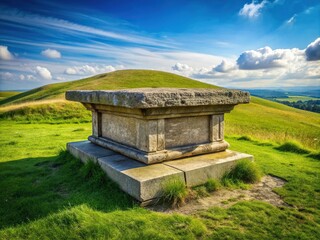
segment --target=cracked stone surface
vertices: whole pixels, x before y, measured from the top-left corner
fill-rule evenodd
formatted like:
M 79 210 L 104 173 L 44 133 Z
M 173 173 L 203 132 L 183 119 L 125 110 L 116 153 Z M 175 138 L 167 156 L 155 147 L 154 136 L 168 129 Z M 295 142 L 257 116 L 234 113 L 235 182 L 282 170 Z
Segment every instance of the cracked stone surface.
M 84 103 L 100 104 L 130 108 L 150 108 L 169 107 L 192 106 L 221 105 L 235 105 L 241 103 L 249 103 L 250 99 L 250 93 L 238 90 L 220 89 L 195 89 L 173 88 L 136 88 L 138 89 L 114 90 L 101 90 L 97 91 L 91 90 L 84 90 L 66 91 L 66 100 L 76 101 Z

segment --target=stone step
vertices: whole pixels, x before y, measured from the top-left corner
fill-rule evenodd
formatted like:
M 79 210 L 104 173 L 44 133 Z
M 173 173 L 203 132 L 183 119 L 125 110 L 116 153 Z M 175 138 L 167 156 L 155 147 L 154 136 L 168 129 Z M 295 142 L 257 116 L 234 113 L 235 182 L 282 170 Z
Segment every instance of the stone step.
M 190 187 L 203 184 L 210 178 L 218 179 L 227 171 L 232 168 L 238 160 L 243 159 L 253 160 L 253 156 L 251 155 L 228 150 L 222 152 L 207 154 L 191 157 L 150 165 L 145 164 L 132 159 L 108 149 L 99 146 L 94 144 L 89 141 L 82 141 L 78 142 L 71 142 L 67 144 L 68 151 L 74 156 L 84 162 L 91 160 L 98 163 L 106 173 L 108 177 L 118 184 L 121 189 L 142 203 L 142 205 L 146 205 L 155 201 L 161 197 L 164 183 L 172 179 L 178 179 L 185 182 L 186 186 Z

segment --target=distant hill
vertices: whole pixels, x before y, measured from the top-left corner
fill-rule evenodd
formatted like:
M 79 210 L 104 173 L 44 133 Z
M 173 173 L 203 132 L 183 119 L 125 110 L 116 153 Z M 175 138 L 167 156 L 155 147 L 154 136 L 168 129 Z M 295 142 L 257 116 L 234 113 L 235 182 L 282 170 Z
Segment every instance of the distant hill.
M 121 70 L 75 81 L 52 84 L 31 90 L 8 98 L 0 101 L 0 119 L 31 122 L 58 123 L 71 121 L 72 122 L 86 122 L 90 121 L 90 112 L 84 109 L 81 104 L 64 100 L 64 93 L 68 90 L 89 90 L 94 89 L 99 90 L 150 87 L 204 88 L 219 88 L 216 86 L 204 83 L 188 78 L 173 74 L 159 71 L 141 70 Z M 251 97 L 251 103 L 238 105 L 230 114 L 226 114 L 226 134 L 230 136 L 244 136 L 255 139 L 282 143 L 291 140 L 299 142 L 304 146 L 313 149 L 320 149 L 320 114 L 305 111 L 286 106 L 282 104 L 263 99 L 256 97 Z
M 2 100 L 15 95 L 19 94 L 21 92 L 15 91 L 0 91 L 0 100 Z
M 11 103 L 18 103 L 37 100 L 60 99 L 64 99 L 64 93 L 68 90 L 88 90 L 101 89 L 105 90 L 114 89 L 137 88 L 150 87 L 166 87 L 205 88 L 218 88 L 218 87 L 174 74 L 160 71 L 144 70 L 121 70 L 113 72 L 97 75 L 92 77 L 79 80 L 60 83 L 51 84 L 30 90 L 0 101 L 0 105 Z

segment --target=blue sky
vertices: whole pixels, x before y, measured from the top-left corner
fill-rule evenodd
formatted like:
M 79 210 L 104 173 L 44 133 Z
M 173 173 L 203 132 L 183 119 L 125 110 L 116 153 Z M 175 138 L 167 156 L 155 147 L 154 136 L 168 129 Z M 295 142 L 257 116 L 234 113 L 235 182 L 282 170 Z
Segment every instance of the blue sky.
M 123 69 L 154 69 L 172 72 L 221 86 L 241 88 L 287 87 L 296 86 L 320 86 L 320 1 L 300 1 L 273 0 L 253 1 L 149 1 L 102 1 L 97 0 L 87 1 L 10 1 L 2 0 L 0 6 L 0 89 L 28 89 L 46 84 L 78 79 L 105 72 Z

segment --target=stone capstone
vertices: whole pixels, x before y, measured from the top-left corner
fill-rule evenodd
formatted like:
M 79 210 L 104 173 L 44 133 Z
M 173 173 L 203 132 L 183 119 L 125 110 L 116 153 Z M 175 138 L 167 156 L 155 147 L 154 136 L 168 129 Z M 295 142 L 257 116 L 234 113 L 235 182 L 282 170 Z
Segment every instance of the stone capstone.
M 98 104 L 130 108 L 153 108 L 170 107 L 193 106 L 222 105 L 235 105 L 241 103 L 249 103 L 250 99 L 250 93 L 238 90 L 216 89 L 194 89 L 178 88 L 180 89 L 172 88 L 142 88 L 138 89 L 116 90 L 105 91 L 101 90 L 97 91 L 89 91 L 85 90 L 69 91 L 66 92 L 66 100 L 76 101 L 84 103 Z

